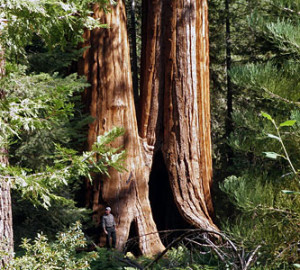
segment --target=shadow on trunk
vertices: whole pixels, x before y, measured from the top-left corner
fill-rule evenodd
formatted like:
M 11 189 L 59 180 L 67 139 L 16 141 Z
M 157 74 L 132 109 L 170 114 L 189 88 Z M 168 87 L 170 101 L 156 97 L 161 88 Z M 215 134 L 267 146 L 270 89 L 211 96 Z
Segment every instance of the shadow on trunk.
M 155 223 L 156 223 L 158 231 L 170 230 L 175 229 L 191 228 L 190 224 L 185 221 L 180 214 L 175 203 L 169 181 L 168 173 L 163 157 L 162 152 L 158 151 L 155 155 L 149 182 L 149 197 Z M 174 238 L 179 233 L 171 234 L 160 235 L 164 245 L 168 245 Z

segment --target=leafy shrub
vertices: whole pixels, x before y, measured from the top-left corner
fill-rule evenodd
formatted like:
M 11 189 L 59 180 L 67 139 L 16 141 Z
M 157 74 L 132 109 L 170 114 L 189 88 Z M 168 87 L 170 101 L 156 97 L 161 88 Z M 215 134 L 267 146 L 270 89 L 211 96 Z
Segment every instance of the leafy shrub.
M 262 246 L 259 251 L 258 266 L 261 265 L 262 269 L 293 269 L 292 265 L 297 262 L 298 258 L 297 243 L 300 233 L 298 224 L 300 215 L 300 206 L 299 195 L 290 195 L 284 194 L 281 190 L 287 187 L 292 190 L 299 190 L 297 181 L 292 181 L 288 183 L 286 181 L 269 182 L 265 178 L 252 175 L 245 175 L 242 177 L 237 177 L 233 176 L 229 177 L 221 184 L 221 188 L 228 196 L 237 209 L 236 218 L 224 223 L 223 227 L 231 236 L 234 239 L 246 248 L 246 250 L 254 250 L 258 245 Z
M 65 270 L 72 270 L 76 269 L 81 270 L 85 270 L 90 269 L 90 262 L 98 257 L 96 252 L 78 252 L 79 249 L 86 247 L 87 243 L 81 228 L 81 225 L 78 221 L 65 232 L 58 233 L 56 242 L 49 243 L 47 237 L 42 234 L 38 234 L 34 241 L 26 239 L 23 240 L 22 248 L 25 250 L 25 254 L 11 261 L 8 270 L 31 270 L 35 269 L 44 270 L 58 269 Z
M 131 269 L 137 269 L 135 268 L 131 268 L 126 264 L 120 261 L 118 258 L 123 258 L 124 256 L 123 254 L 116 251 L 107 250 L 106 248 L 98 248 L 97 251 L 97 255 L 98 255 L 97 259 L 92 262 L 91 265 L 91 269 L 94 270 L 112 270 Z

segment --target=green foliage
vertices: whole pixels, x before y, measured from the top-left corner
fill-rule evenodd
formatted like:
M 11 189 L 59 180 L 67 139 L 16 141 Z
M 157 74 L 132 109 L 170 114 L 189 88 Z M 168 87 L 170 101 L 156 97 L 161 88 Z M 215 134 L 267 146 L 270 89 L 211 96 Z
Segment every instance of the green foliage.
M 216 258 L 209 252 L 205 252 L 202 254 L 197 250 L 192 251 L 183 245 L 170 249 L 164 257 L 151 267 L 151 269 L 158 270 L 172 269 L 181 270 L 197 270 L 204 269 L 202 270 L 217 269 L 227 269 L 224 265 L 220 264 Z M 141 256 L 136 258 L 131 254 L 127 254 L 125 255 L 116 251 L 108 251 L 107 249 L 99 248 L 97 250 L 98 258 L 91 263 L 91 269 L 99 270 L 103 269 L 108 270 L 118 270 L 120 269 L 133 270 L 146 268 L 149 263 L 152 262 L 153 258 L 145 257 Z
M 55 163 L 52 167 L 48 166 L 40 172 L 32 173 L 30 169 L 11 166 L 5 166 L 1 165 L 1 178 L 10 180 L 13 185 L 13 187 L 20 190 L 23 197 L 28 197 L 34 204 L 40 204 L 45 207 L 49 207 L 51 203 L 51 199 L 65 201 L 63 197 L 57 196 L 52 192 L 62 185 L 67 185 L 69 178 L 78 178 L 81 176 L 88 176 L 92 181 L 90 174 L 92 171 L 108 175 L 108 169 L 112 167 L 118 170 L 122 170 L 124 169 L 122 165 L 125 158 L 125 151 L 119 152 L 119 149 L 111 148 L 107 146 L 107 144 L 124 133 L 123 128 L 115 128 L 104 135 L 97 138 L 97 142 L 93 146 L 92 151 L 86 152 L 80 155 L 75 151 L 57 146 L 56 152 L 53 158 Z
M 234 67 L 231 71 L 231 75 L 234 82 L 238 82 L 241 86 L 261 92 L 264 97 L 269 98 L 276 98 L 289 103 L 296 104 L 300 105 L 297 101 L 300 97 L 300 86 L 298 78 L 298 73 L 300 69 L 300 64 L 294 61 L 282 62 L 280 66 L 273 62 L 269 62 L 260 64 L 256 64 L 252 63 L 244 66 L 238 66 Z
M 261 136 L 267 137 L 271 144 L 262 145 L 253 154 L 258 154 L 258 150 L 262 151 L 267 148 L 272 149 L 276 149 L 276 152 L 263 152 L 267 157 L 274 160 L 280 157 L 287 161 L 286 164 L 281 163 L 281 168 L 285 168 L 288 172 L 284 174 L 274 167 L 274 172 L 270 173 L 265 169 L 270 169 L 270 166 L 258 168 L 252 164 L 250 168 L 239 173 L 240 177 L 232 176 L 227 178 L 220 186 L 221 190 L 226 193 L 231 202 L 237 209 L 235 219 L 223 225 L 231 235 L 232 238 L 238 241 L 248 249 L 253 249 L 257 246 L 262 244 L 257 263 L 257 267 L 268 267 L 278 269 L 293 269 L 292 264 L 297 262 L 298 255 L 297 246 L 297 237 L 300 232 L 297 224 L 300 217 L 300 207 L 298 195 L 300 190 L 298 174 L 293 164 L 292 159 L 287 149 L 294 149 L 292 144 L 287 148 L 285 144 L 288 138 L 292 136 L 292 142 L 294 143 L 294 137 L 299 131 L 298 123 L 293 114 L 292 115 L 293 120 L 286 120 L 278 125 L 270 114 L 263 112 L 261 114 L 267 121 L 262 122 L 266 125 Z M 257 138 L 253 138 L 257 140 L 251 143 L 259 147 Z M 247 151 L 247 149 L 239 148 L 239 151 Z M 298 159 L 296 158 L 296 164 L 298 165 Z M 270 122 L 272 126 L 267 126 Z M 296 153 L 300 149 L 296 149 Z
M 297 168 L 300 168 L 299 141 L 300 136 L 299 113 L 299 39 L 299 21 L 300 1 L 281 0 L 243 1 L 229 1 L 231 32 L 230 38 L 232 67 L 229 73 L 233 86 L 233 130 L 228 138 L 220 136 L 216 139 L 214 148 L 219 157 L 215 159 L 219 186 L 224 193 L 216 196 L 216 212 L 219 218 L 220 227 L 248 251 L 262 244 L 255 269 L 293 269 L 298 258 L 297 249 L 297 242 L 299 238 L 299 185 Z M 211 28 L 216 30 L 211 34 L 212 49 L 211 53 L 213 84 L 213 119 L 216 123 L 217 131 L 221 135 L 226 133 L 221 123 L 225 123 L 226 107 L 226 71 L 221 64 L 225 62 L 225 40 L 219 37 L 225 34 L 225 8 L 224 1 L 212 0 L 211 6 L 216 5 L 220 13 L 211 18 Z M 230 159 L 226 161 L 225 142 L 229 145 L 232 152 Z M 221 167 L 220 162 L 224 162 L 227 166 Z
M 226 267 L 223 263 L 218 260 L 216 255 L 210 250 L 204 247 L 201 249 L 189 247 L 186 247 L 183 243 L 178 246 L 169 250 L 166 255 L 151 267 L 151 269 L 160 270 L 172 269 L 181 270 L 197 270 L 204 269 L 202 270 L 223 269 L 231 269 Z M 147 266 L 153 259 L 145 257 L 140 257 L 142 258 L 138 258 L 138 262 L 143 266 L 147 267 Z
M 75 222 L 80 220 L 83 225 L 83 229 L 93 226 L 91 220 L 91 210 L 83 208 L 79 208 L 77 203 L 74 200 L 76 199 L 75 195 L 77 191 L 74 187 L 74 183 L 68 183 L 68 186 L 63 186 L 54 193 L 67 199 L 64 200 L 52 200 L 50 205 L 47 209 L 42 206 L 32 204 L 32 200 L 22 197 L 21 192 L 17 190 L 12 190 L 13 216 L 14 242 L 15 250 L 18 251 L 23 238 L 34 238 L 37 232 L 43 232 L 51 242 L 55 239 L 57 232 L 65 230 Z M 78 179 L 75 183 L 79 183 Z
M 2 79 L 1 83 L 4 89 L 7 89 L 5 98 L 0 101 L 2 108 L 1 113 L 1 140 L 2 146 L 9 147 L 10 159 L 10 166 L 1 167 L 2 178 L 9 180 L 22 198 L 18 198 L 19 203 L 14 203 L 19 208 L 14 211 L 14 218 L 20 221 L 14 227 L 17 242 L 24 234 L 31 235 L 47 224 L 45 232 L 53 235 L 57 229 L 65 226 L 86 215 L 86 211 L 77 208 L 72 200 L 81 180 L 81 176 L 87 177 L 93 172 L 107 174 L 109 166 L 119 170 L 123 170 L 122 163 L 125 157 L 125 152 L 120 149 L 110 148 L 107 144 L 111 143 L 115 138 L 123 134 L 123 128 L 116 128 L 99 138 L 90 151 L 84 152 L 72 149 L 74 139 L 78 147 L 85 138 L 84 134 L 80 134 L 82 126 L 87 124 L 92 120 L 84 115 L 80 118 L 74 119 L 77 98 L 75 94 L 87 86 L 86 81 L 74 74 L 64 78 L 56 74 L 51 75 L 43 73 L 29 76 L 20 68 L 17 74 L 14 70 L 8 70 L 7 76 Z M 24 203 L 27 207 L 25 212 L 21 210 Z M 34 204 L 37 208 L 32 208 L 28 201 Z M 49 209 L 48 213 L 39 206 Z
M 244 161 L 244 165 L 241 161 L 234 163 L 241 170 L 237 172 L 238 177 L 234 176 L 228 177 L 220 186 L 221 190 L 225 192 L 235 209 L 232 219 L 225 222 L 222 226 L 230 235 L 248 249 L 253 249 L 262 244 L 259 254 L 258 263 L 262 268 L 267 267 L 274 269 L 293 269 L 291 265 L 297 262 L 297 238 L 300 232 L 297 224 L 300 217 L 300 208 L 298 195 L 300 186 L 297 177 L 298 173 L 296 169 L 299 165 L 299 150 L 294 143 L 298 141 L 299 127 L 294 113 L 290 114 L 293 120 L 286 120 L 278 125 L 270 114 L 263 112 L 261 114 L 266 120 L 262 121 L 256 118 L 245 117 L 243 122 L 237 114 L 235 123 L 245 128 L 238 133 L 232 134 L 231 145 Z M 252 156 L 249 160 L 244 153 L 251 152 Z M 264 153 L 266 157 L 271 159 L 270 162 L 260 154 Z M 255 131 L 263 128 L 261 134 Z
M 90 261 L 97 259 L 97 254 L 94 252 L 87 253 L 83 252 L 78 253 L 78 249 L 82 249 L 87 246 L 87 242 L 81 229 L 81 225 L 77 222 L 65 232 L 57 233 L 57 241 L 50 243 L 45 235 L 39 233 L 33 242 L 27 239 L 23 239 L 22 247 L 24 250 L 24 255 L 17 257 L 10 262 L 8 269 L 26 269 L 30 270 L 35 269 L 43 269 L 47 270 L 52 269 L 58 269 L 71 270 L 78 269 L 85 270 L 90 269 Z
M 193 252 L 183 245 L 176 248 L 172 248 L 167 254 L 166 258 L 160 262 L 157 269 L 165 269 L 188 270 L 190 269 L 194 270 L 203 269 L 207 270 L 212 269 L 218 269 L 218 267 L 221 267 L 221 264 L 218 264 L 217 259 L 213 255 L 209 253 L 205 255 L 201 254 L 198 250 Z
M 117 251 L 112 251 L 108 250 L 105 248 L 97 248 L 97 259 L 92 262 L 91 265 L 91 269 L 94 270 L 110 270 L 133 269 L 137 269 L 135 268 L 129 268 L 129 266 L 125 263 L 120 261 L 118 258 L 124 258 L 124 254 L 120 253 Z
M 263 178 L 261 179 L 249 180 L 250 175 L 244 175 L 243 177 L 239 177 L 233 176 L 229 177 L 220 185 L 223 191 L 227 193 L 232 202 L 236 205 L 236 207 L 246 212 L 248 211 L 252 212 L 260 208 L 263 210 L 268 208 L 270 211 L 282 208 L 282 209 L 286 209 L 291 208 L 297 199 L 297 196 L 283 196 L 280 192 L 280 187 L 286 184 L 282 181 L 275 185 Z M 296 182 L 294 180 L 293 183 L 288 184 L 288 186 L 295 186 Z M 296 202 L 295 206 L 298 204 Z
M 27 132 L 34 132 L 38 130 L 50 130 L 54 128 L 58 128 L 68 121 L 73 116 L 74 110 L 74 99 L 71 97 L 77 92 L 81 91 L 88 85 L 83 79 L 74 74 L 68 76 L 63 78 L 56 74 L 51 75 L 44 73 L 28 76 L 25 73 L 27 68 L 20 66 L 8 66 L 7 75 L 1 79 L 0 84 L 1 89 L 5 89 L 5 98 L 1 99 L 1 113 L 0 117 L 1 133 L 1 144 L 12 142 L 14 136 L 20 137 L 22 131 Z
M 298 257 L 297 250 L 297 240 L 300 232 L 297 224 L 300 217 L 300 205 L 298 195 L 286 195 L 281 192 L 282 188 L 288 186 L 289 188 L 299 190 L 296 180 L 289 183 L 281 181 L 274 184 L 274 182 L 268 182 L 267 179 L 253 178 L 252 174 L 241 177 L 232 176 L 228 178 L 221 184 L 221 188 L 229 197 L 232 203 L 238 208 L 240 212 L 235 219 L 224 223 L 223 227 L 230 233 L 231 237 L 250 250 L 261 244 L 262 246 L 259 253 L 258 264 L 264 265 L 264 267 L 274 269 L 280 269 L 279 265 L 291 265 L 297 262 Z
M 4 45 L 7 54 L 7 58 L 13 57 L 14 58 L 18 55 L 25 55 L 24 48 L 30 44 L 34 35 L 38 35 L 49 48 L 53 48 L 58 46 L 64 49 L 70 46 L 75 48 L 82 39 L 83 29 L 86 28 L 104 27 L 99 22 L 93 18 L 91 8 L 90 1 L 80 1 L 76 0 L 60 1 L 47 0 L 45 1 L 15 0 L 6 0 L 1 2 L 0 11 L 1 17 L 0 25 L 2 34 L 0 43 Z M 105 0 L 98 2 L 104 7 L 109 2 Z
M 289 54 L 295 54 L 299 55 L 300 51 L 299 49 L 300 41 L 300 37 L 299 32 L 300 26 L 298 25 L 293 25 L 293 22 L 289 20 L 281 20 L 283 21 L 278 20 L 277 22 L 270 23 L 265 26 L 269 34 L 269 37 L 268 37 L 270 41 L 275 43 L 276 47 L 282 51 L 283 52 Z
M 284 127 L 290 127 L 294 126 L 297 121 L 295 120 L 291 120 L 285 121 L 277 126 L 276 122 L 275 121 L 269 114 L 262 112 L 262 116 L 268 119 L 274 125 L 277 135 L 278 136 L 269 133 L 267 136 L 272 139 L 274 139 L 280 142 L 283 154 L 279 154 L 272 152 L 265 152 L 266 156 L 270 158 L 275 159 L 280 156 L 287 160 L 292 170 L 293 174 L 297 177 L 299 177 L 298 173 L 295 169 L 293 164 L 286 149 L 284 142 L 283 142 L 281 134 L 280 129 Z
M 59 46 L 49 51 L 45 49 L 44 44 L 37 40 L 33 41 L 33 45 L 26 47 L 27 56 L 26 59 L 28 67 L 28 73 L 47 73 L 52 74 L 55 72 L 59 72 L 59 74 L 68 75 L 70 67 L 72 63 L 76 62 L 83 53 L 84 49 L 80 49 L 76 48 L 77 49 L 68 48 L 63 52 Z
M 90 176 L 90 172 L 95 172 L 107 174 L 109 166 L 122 171 L 122 162 L 125 157 L 125 152 L 106 146 L 125 132 L 120 128 L 116 128 L 103 136 L 99 136 L 91 151 L 80 154 L 76 151 L 59 145 L 68 141 L 70 136 L 68 126 L 74 114 L 74 94 L 83 90 L 88 84 L 74 73 L 64 78 L 55 73 L 51 75 L 44 73 L 29 76 L 25 74 L 26 69 L 21 66 L 8 66 L 7 75 L 0 80 L 0 87 L 5 90 L 5 98 L 0 100 L 0 138 L 1 148 L 7 148 L 18 145 L 12 159 L 15 159 L 14 165 L 8 166 L 1 164 L 0 171 L 3 179 L 10 180 L 14 188 L 19 189 L 24 197 L 28 198 L 36 204 L 40 203 L 45 207 L 49 207 L 52 198 L 64 201 L 63 197 L 55 195 L 52 191 L 63 185 L 67 185 L 68 179 L 83 176 Z
M 226 158 L 225 155 L 225 140 L 224 136 L 225 132 L 225 127 L 226 113 L 224 113 L 226 109 L 226 104 L 225 95 L 226 87 L 225 80 L 226 82 L 225 65 L 226 61 L 225 48 L 225 18 L 226 12 L 224 11 L 225 7 L 223 0 L 215 0 L 211 1 L 208 1 L 209 9 L 208 15 L 209 17 L 209 29 L 210 77 L 210 87 L 212 91 L 211 97 L 212 107 L 211 113 L 212 115 L 212 140 L 213 154 L 215 173 L 221 173 L 222 164 Z

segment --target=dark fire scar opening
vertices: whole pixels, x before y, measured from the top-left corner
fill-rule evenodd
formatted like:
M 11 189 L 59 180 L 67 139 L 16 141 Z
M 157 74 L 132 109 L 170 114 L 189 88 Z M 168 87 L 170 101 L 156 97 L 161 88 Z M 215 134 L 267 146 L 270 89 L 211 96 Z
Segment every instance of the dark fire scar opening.
M 190 225 L 183 219 L 178 210 L 175 203 L 169 181 L 168 173 L 161 150 L 155 154 L 152 169 L 150 176 L 149 187 L 149 197 L 153 214 L 153 217 L 159 231 L 178 229 L 190 228 Z M 179 233 L 161 233 L 161 238 L 165 246 Z
M 126 244 L 125 249 L 126 253 L 129 252 L 131 252 L 135 257 L 142 255 L 141 251 L 138 244 L 138 237 L 136 220 L 133 220 L 130 226 L 130 228 L 128 240 Z

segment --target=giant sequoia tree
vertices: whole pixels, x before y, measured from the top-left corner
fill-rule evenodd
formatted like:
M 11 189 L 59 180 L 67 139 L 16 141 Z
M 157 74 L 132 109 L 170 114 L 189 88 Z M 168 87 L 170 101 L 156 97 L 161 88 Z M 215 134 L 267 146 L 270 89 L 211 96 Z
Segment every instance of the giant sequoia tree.
M 95 17 L 108 25 L 108 29 L 97 29 L 85 32 L 85 46 L 89 46 L 85 52 L 79 66 L 80 73 L 86 75 L 91 85 L 86 91 L 85 98 L 91 114 L 95 119 L 89 128 L 88 143 L 89 148 L 99 135 L 115 126 L 123 126 L 126 130 L 125 135 L 114 146 L 124 146 L 127 152 L 126 166 L 128 171 L 122 173 L 111 170 L 109 179 L 97 175 L 92 185 L 87 183 L 87 204 L 91 204 L 98 222 L 106 204 L 111 205 L 116 216 L 118 227 L 118 247 L 122 247 L 127 240 L 132 222 L 139 237 L 139 246 L 142 253 L 155 253 L 161 251 L 163 247 L 156 228 L 149 199 L 149 179 L 155 152 L 162 151 L 174 200 L 179 211 L 187 222 L 197 227 L 208 229 L 216 229 L 210 217 L 213 210 L 210 192 L 212 171 L 211 156 L 209 86 L 207 2 L 203 0 L 177 1 L 173 0 L 145 0 L 143 4 L 143 39 L 140 107 L 137 118 L 134 103 L 128 41 L 126 29 L 126 16 L 123 0 L 111 7 L 111 12 L 105 13 L 95 4 L 94 9 Z

